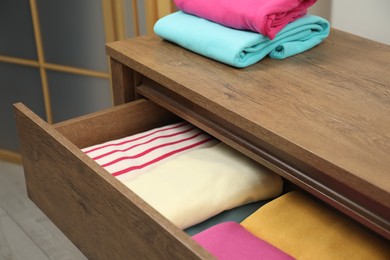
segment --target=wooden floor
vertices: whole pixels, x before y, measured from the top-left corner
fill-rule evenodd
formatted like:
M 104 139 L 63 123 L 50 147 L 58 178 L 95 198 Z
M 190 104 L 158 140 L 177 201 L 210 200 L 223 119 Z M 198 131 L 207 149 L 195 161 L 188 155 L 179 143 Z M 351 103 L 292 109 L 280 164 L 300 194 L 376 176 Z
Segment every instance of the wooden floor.
M 69 259 L 87 259 L 58 229 L 27 197 L 25 188 L 23 171 L 22 166 L 0 161 L 0 260 L 10 259 L 17 260 L 21 259 L 36 260 L 54 259 L 58 260 Z

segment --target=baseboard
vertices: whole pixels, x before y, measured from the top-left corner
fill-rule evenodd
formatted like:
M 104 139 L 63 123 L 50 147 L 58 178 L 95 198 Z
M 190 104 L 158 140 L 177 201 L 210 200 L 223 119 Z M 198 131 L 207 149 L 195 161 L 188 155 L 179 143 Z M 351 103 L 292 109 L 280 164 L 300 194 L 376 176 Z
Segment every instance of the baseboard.
M 12 151 L 1 149 L 0 150 L 0 160 L 1 160 L 9 162 L 18 164 L 22 164 L 22 159 L 21 154 Z

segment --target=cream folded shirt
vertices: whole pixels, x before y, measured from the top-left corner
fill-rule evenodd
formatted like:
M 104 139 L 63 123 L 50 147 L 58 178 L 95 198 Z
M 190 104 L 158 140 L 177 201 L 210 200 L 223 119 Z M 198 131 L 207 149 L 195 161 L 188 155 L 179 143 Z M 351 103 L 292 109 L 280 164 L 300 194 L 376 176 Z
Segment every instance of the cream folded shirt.
M 281 177 L 222 143 L 213 146 L 189 151 L 159 165 L 133 179 L 123 181 L 123 183 L 178 227 L 183 229 L 201 222 L 223 211 L 252 202 L 277 197 L 282 191 L 283 183 Z

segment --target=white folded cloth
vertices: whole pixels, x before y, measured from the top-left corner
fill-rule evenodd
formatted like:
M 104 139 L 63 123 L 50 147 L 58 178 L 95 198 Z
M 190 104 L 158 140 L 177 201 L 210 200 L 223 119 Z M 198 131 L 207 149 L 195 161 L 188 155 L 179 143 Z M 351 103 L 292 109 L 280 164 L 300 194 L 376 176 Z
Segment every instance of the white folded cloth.
M 283 184 L 281 177 L 245 156 L 222 143 L 210 147 L 193 150 L 182 154 L 171 160 L 167 161 L 140 175 L 135 178 L 122 182 L 174 224 L 183 229 L 201 222 L 223 211 L 252 202 L 276 197 L 281 193 Z
M 207 147 L 217 144 L 219 141 L 196 127 L 187 122 L 181 122 L 173 124 L 167 125 L 137 134 L 99 144 L 82 149 L 82 151 L 93 159 L 110 173 L 122 181 L 131 179 L 149 170 L 163 162 L 174 158 L 178 155 L 198 148 Z

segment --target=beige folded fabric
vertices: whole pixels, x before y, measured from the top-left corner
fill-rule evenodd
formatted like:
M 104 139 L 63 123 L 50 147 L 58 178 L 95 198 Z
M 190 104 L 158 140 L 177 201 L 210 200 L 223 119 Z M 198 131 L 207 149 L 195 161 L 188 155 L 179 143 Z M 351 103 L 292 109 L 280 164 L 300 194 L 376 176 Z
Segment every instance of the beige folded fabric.
M 301 193 L 294 191 L 286 194 L 265 205 L 246 219 L 241 223 L 247 230 L 294 257 L 298 259 L 346 259 L 351 260 L 362 259 L 367 260 L 390 259 L 390 247 L 389 243 L 379 239 L 349 220 Z
M 251 202 L 276 197 L 281 193 L 283 184 L 281 177 L 225 145 L 221 143 L 211 147 L 189 151 L 171 160 L 167 161 L 140 175 L 133 179 L 122 182 L 177 226 L 183 229 L 201 222 L 223 211 Z

